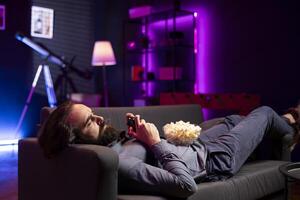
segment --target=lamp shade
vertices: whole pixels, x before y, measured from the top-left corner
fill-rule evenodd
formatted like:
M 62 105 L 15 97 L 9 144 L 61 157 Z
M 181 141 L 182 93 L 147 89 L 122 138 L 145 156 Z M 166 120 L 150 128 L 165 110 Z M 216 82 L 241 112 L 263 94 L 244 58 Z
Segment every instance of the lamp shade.
M 116 62 L 114 54 L 111 43 L 108 41 L 96 41 L 94 45 L 92 60 L 92 66 L 102 66 L 115 65 L 116 63 Z

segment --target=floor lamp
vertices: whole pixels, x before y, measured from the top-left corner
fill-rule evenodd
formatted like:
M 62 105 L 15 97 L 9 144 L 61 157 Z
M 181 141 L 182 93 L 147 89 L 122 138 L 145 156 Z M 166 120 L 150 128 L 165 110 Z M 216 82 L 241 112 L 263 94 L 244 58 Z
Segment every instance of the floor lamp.
M 115 65 L 116 63 L 115 57 L 114 54 L 111 43 L 108 41 L 96 41 L 94 45 L 94 47 L 92 59 L 92 66 L 102 66 L 103 74 L 103 89 L 104 103 L 105 107 L 108 107 L 108 90 L 106 76 L 106 66 Z

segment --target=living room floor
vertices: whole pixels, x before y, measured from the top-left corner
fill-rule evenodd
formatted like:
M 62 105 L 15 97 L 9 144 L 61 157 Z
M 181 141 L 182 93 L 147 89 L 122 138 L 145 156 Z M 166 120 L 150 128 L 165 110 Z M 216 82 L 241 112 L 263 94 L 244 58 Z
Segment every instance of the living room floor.
M 0 200 L 17 200 L 18 198 L 18 152 L 17 145 L 12 146 L 12 145 L 8 146 L 0 146 Z

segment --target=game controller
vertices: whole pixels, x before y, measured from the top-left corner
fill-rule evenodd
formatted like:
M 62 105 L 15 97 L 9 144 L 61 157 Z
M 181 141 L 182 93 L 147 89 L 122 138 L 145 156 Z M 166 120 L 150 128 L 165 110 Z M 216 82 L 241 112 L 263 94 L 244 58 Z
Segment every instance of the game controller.
M 128 117 L 127 121 L 127 125 L 128 127 L 132 127 L 135 132 L 136 128 L 135 119 L 132 117 Z

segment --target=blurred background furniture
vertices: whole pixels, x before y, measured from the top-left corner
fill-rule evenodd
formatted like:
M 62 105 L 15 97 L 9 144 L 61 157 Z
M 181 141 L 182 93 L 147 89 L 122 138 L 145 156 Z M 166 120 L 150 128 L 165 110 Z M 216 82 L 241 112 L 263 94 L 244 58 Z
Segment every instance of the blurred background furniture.
M 196 29 L 196 14 L 192 11 L 174 8 L 162 11 L 151 12 L 151 8 L 146 6 L 131 10 L 135 12 L 138 10 L 142 10 L 137 13 L 143 12 L 137 17 L 132 17 L 124 22 L 123 35 L 123 39 L 124 51 L 123 56 L 124 104 L 132 106 L 135 99 L 144 99 L 146 105 L 158 105 L 159 94 L 162 92 L 194 92 L 194 87 L 196 75 L 196 54 L 197 48 L 195 42 L 197 40 L 195 31 Z

